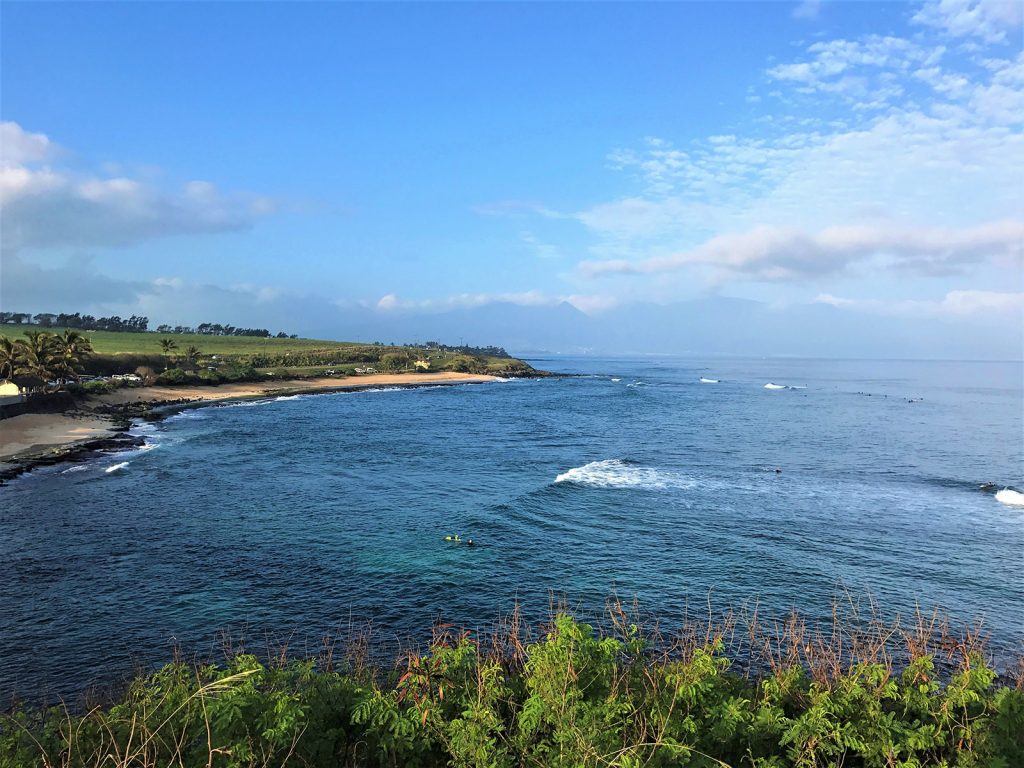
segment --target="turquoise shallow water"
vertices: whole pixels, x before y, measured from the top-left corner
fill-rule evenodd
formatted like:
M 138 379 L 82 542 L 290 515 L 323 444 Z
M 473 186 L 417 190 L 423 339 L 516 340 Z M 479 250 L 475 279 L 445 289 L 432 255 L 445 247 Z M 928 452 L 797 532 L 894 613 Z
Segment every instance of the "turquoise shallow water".
M 220 630 L 290 638 L 296 651 L 355 621 L 372 620 L 380 637 L 424 639 L 435 620 L 484 627 L 518 600 L 529 616 L 545 616 L 551 592 L 564 593 L 584 612 L 597 613 L 610 593 L 640 598 L 641 606 L 671 624 L 689 602 L 703 605 L 709 592 L 721 608 L 755 599 L 767 615 L 798 608 L 812 618 L 829 616 L 832 600 L 844 589 L 872 596 L 888 610 L 940 607 L 961 621 L 983 616 L 996 655 L 1009 656 L 1024 644 L 1024 509 L 1001 504 L 979 484 L 1023 485 L 1021 364 L 909 362 L 556 358 L 532 361 L 539 367 L 586 374 L 572 378 L 296 397 L 188 411 L 137 429 L 149 441 L 145 450 L 35 471 L 0 489 L 0 694 L 69 695 L 130 670 L 169 659 L 174 644 L 209 653 Z M 445 544 L 443 536 L 458 533 L 479 542 L 474 548 Z M 794 388 L 765 390 L 768 381 Z

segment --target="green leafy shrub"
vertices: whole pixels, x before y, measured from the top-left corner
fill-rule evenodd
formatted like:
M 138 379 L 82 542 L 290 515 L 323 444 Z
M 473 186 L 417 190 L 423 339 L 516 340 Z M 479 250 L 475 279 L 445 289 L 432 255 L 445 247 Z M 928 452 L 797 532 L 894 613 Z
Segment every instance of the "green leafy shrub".
M 157 377 L 157 384 L 174 385 L 189 383 L 192 379 L 189 373 L 180 368 L 171 368 L 160 373 Z
M 96 381 L 87 381 L 80 384 L 81 391 L 86 394 L 93 395 L 106 394 L 113 391 L 118 387 L 111 381 L 94 380 Z
M 1001 683 L 977 650 L 967 645 L 940 669 L 930 654 L 912 651 L 901 670 L 884 654 L 862 648 L 844 662 L 841 640 L 829 648 L 795 635 L 769 649 L 761 676 L 739 669 L 726 657 L 722 631 L 694 632 L 685 643 L 661 650 L 634 625 L 622 624 L 604 634 L 563 614 L 529 644 L 513 633 L 488 646 L 472 634 L 441 633 L 424 654 L 409 654 L 397 672 L 351 669 L 306 659 L 265 665 L 252 655 L 236 655 L 228 666 L 172 664 L 133 682 L 115 703 L 77 715 L 64 709 L 17 709 L 0 718 L 0 766 L 124 766 L 481 766 L 664 767 L 670 766 L 776 768 L 803 766 L 1013 768 L 1023 765 L 1024 691 Z

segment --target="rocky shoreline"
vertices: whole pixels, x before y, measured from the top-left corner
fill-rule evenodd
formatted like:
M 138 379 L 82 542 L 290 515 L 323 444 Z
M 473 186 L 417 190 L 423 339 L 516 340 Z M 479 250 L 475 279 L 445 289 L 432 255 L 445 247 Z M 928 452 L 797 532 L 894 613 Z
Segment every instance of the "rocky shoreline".
M 139 448 L 145 443 L 144 438 L 129 434 L 127 425 L 121 430 L 108 437 L 91 440 L 12 460 L 0 467 L 0 486 L 33 469 L 68 462 L 75 462 L 100 457 L 112 453 Z

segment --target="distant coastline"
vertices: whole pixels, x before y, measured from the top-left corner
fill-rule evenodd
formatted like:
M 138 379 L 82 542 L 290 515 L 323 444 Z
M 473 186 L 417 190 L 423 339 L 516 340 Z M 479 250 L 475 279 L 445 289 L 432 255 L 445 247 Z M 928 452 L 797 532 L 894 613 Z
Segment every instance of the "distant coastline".
M 305 394 L 328 394 L 334 392 L 355 392 L 383 387 L 392 388 L 415 388 L 489 383 L 504 380 L 500 376 L 445 371 L 434 373 L 412 374 L 375 374 L 343 379 L 328 377 L 222 384 L 218 386 L 148 386 L 118 389 L 110 393 L 90 397 L 74 410 L 58 413 L 28 413 L 3 420 L 0 432 L 0 485 L 34 468 L 137 447 L 140 440 L 126 434 L 132 419 L 143 418 L 155 420 L 178 410 L 239 401 Z M 535 372 L 541 378 L 544 372 Z

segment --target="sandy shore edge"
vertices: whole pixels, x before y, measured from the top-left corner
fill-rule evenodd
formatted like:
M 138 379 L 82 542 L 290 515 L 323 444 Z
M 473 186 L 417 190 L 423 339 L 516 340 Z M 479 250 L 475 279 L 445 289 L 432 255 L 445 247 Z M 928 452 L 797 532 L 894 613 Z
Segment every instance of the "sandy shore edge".
M 87 447 L 94 442 L 110 438 L 117 431 L 112 416 L 91 412 L 94 408 L 107 406 L 156 405 L 174 402 L 179 406 L 192 407 L 232 400 L 257 399 L 276 396 L 350 391 L 387 386 L 412 387 L 495 382 L 499 377 L 486 375 L 443 372 L 434 374 L 380 374 L 339 379 L 330 377 L 307 379 L 225 384 L 215 387 L 184 386 L 180 387 L 156 386 L 119 389 L 112 393 L 91 398 L 84 402 L 80 410 L 63 413 L 24 414 L 0 421 L 0 463 L 29 464 L 36 459 L 46 458 L 52 460 L 55 455 Z

